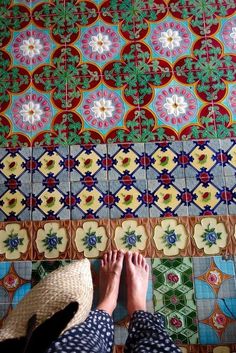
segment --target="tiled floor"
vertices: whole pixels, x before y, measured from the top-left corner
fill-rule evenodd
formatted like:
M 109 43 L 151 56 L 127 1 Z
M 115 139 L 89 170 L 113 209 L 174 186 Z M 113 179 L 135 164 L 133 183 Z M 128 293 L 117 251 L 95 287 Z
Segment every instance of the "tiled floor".
M 138 250 L 151 260 L 153 278 L 150 282 L 148 303 L 166 316 L 167 329 L 184 352 L 228 353 L 236 351 L 234 343 L 236 295 L 235 264 L 232 259 L 236 252 L 236 73 L 236 7 L 234 1 L 156 0 L 88 0 L 82 1 L 66 0 L 9 0 L 0 2 L 0 259 L 0 320 L 44 274 L 60 264 L 83 257 L 98 258 L 108 249 Z M 116 353 L 121 352 L 126 334 L 126 312 L 121 304 L 117 312 Z M 223 344 L 226 348 L 214 347 Z

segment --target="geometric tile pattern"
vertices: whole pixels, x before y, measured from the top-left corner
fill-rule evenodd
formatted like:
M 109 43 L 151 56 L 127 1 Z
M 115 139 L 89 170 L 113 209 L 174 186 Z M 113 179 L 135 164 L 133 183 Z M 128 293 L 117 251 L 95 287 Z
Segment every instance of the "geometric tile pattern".
M 193 258 L 194 278 L 195 293 L 197 299 L 215 299 L 232 298 L 236 298 L 236 289 L 235 272 L 235 268 L 233 260 L 229 259 L 225 259 L 219 256 L 203 258 Z
M 236 324 L 236 298 L 226 298 L 224 299 L 219 299 L 213 300 L 209 299 L 197 300 L 197 305 L 199 325 L 199 340 L 201 344 L 212 344 L 229 343 L 233 343 L 235 339 L 233 332 L 235 332 Z
M 0 220 L 4 221 L 13 220 L 80 219 L 92 217 L 101 218 L 158 217 L 219 215 L 236 214 L 236 199 L 235 172 L 236 168 L 235 147 L 233 140 L 227 139 L 224 147 L 219 140 L 172 142 L 164 142 L 144 144 L 91 145 L 24 148 L 18 149 L 0 149 Z
M 190 1 L 173 0 L 169 2 L 162 0 L 158 2 L 137 0 L 134 4 L 128 0 L 122 1 L 92 1 L 76 2 L 69 0 L 65 2 L 8 2 L 1 5 L 1 11 L 4 22 L 0 40 L 0 66 L 2 81 L 0 108 L 1 119 L 0 147 L 39 146 L 111 143 L 165 141 L 235 137 L 235 30 L 234 4 L 230 0 L 226 0 L 223 4 L 204 6 L 200 3 L 193 7 Z M 72 20 L 68 22 L 64 14 L 70 12 Z
M 31 287 L 32 262 L 20 262 L 1 262 L 0 265 L 0 325 L 1 328 L 1 323 L 4 318 L 17 304 L 23 297 L 27 294 Z
M 231 0 L 225 0 L 216 4 L 211 0 L 205 3 L 188 0 L 82 1 L 6 1 L 0 3 L 1 25 L 0 46 L 0 274 L 0 320 L 24 294 L 24 290 L 30 283 L 30 276 L 24 274 L 28 265 L 25 260 L 34 261 L 34 284 L 54 268 L 73 259 L 100 257 L 108 249 L 138 250 L 147 257 L 153 258 L 155 308 L 165 313 L 167 329 L 184 352 L 230 353 L 236 351 L 234 334 L 235 328 L 235 265 L 232 256 L 236 254 L 236 99 L 235 83 L 236 79 L 236 28 L 235 5 Z M 127 333 L 126 312 L 121 304 L 117 312 L 116 342 L 115 352 L 120 353 Z M 152 288 L 151 284 L 148 293 L 151 305 Z M 205 343 L 211 343 L 208 347 L 200 346 Z M 217 347 L 213 344 L 231 346 Z
M 0 261 L 24 260 L 79 259 L 84 257 L 91 258 L 100 258 L 104 252 L 110 249 L 121 249 L 125 251 L 139 251 L 146 257 L 172 259 L 177 256 L 197 258 L 193 263 L 196 270 L 195 282 L 197 297 L 202 299 L 202 295 L 207 298 L 233 297 L 235 292 L 235 285 L 233 279 L 235 273 L 232 262 L 223 260 L 212 255 L 227 257 L 229 253 L 236 254 L 236 240 L 235 231 L 236 221 L 235 217 L 222 216 L 214 217 L 202 217 L 154 218 L 110 219 L 96 219 L 91 217 L 81 220 L 58 220 L 54 218 L 45 220 L 35 220 L 31 222 L 0 222 Z M 208 256 L 203 261 L 202 256 Z M 100 208 L 97 212 L 104 212 Z M 214 286 L 214 279 L 218 284 Z M 212 287 L 210 291 L 209 285 Z
M 152 267 L 154 279 L 154 309 L 159 311 L 165 318 L 167 331 L 176 342 L 181 343 L 197 343 L 198 339 L 196 319 L 196 306 L 194 297 L 192 277 L 193 273 L 191 258 L 177 258 L 173 260 L 163 259 L 156 259 L 152 260 Z

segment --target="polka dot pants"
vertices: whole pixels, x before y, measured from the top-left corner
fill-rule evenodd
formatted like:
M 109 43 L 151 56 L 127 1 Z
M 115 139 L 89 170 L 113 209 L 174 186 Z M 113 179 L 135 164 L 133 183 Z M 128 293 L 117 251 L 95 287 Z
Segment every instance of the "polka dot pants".
M 106 312 L 99 310 L 91 311 L 86 321 L 81 324 L 75 326 L 65 332 L 58 340 L 53 342 L 47 353 L 96 353 L 112 353 L 114 337 L 114 326 L 112 318 Z M 176 347 L 169 335 L 165 332 L 162 317 L 159 313 L 154 315 L 143 311 L 136 311 L 131 318 L 129 329 L 129 333 L 125 347 L 125 353 L 145 353 L 149 352 L 156 353 L 162 353 L 166 352 L 177 353 L 181 353 L 180 349 Z

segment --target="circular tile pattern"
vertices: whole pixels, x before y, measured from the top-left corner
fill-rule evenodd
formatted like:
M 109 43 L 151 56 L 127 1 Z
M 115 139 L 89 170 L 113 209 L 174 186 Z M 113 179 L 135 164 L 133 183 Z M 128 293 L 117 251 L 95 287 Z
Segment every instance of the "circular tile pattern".
M 98 90 L 93 93 L 89 94 L 84 100 L 82 107 L 83 111 L 83 116 L 86 122 L 93 127 L 99 129 L 109 129 L 117 125 L 118 122 L 121 121 L 124 115 L 124 105 L 122 100 L 120 96 L 112 91 L 105 89 L 101 89 L 103 90 Z

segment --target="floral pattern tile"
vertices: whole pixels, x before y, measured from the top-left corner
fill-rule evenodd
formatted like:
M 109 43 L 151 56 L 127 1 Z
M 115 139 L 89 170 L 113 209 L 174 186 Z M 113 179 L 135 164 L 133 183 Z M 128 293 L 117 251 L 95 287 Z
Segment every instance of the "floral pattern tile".
M 195 293 L 197 299 L 198 299 L 236 298 L 235 268 L 234 263 L 232 259 L 223 258 L 219 256 L 214 256 L 216 257 L 193 258 L 194 277 Z
M 221 217 L 217 218 L 209 217 L 203 218 L 190 218 L 191 227 L 191 231 L 193 239 L 193 248 L 192 252 L 195 256 L 196 252 L 199 255 L 208 255 L 228 254 L 232 252 L 232 239 L 230 225 L 229 221 L 227 217 Z
M 225 139 L 227 140 L 220 140 L 221 153 L 220 156 L 222 163 L 225 176 L 235 176 L 236 170 L 236 144 L 235 140 Z
M 150 238 L 150 228 L 149 223 L 147 220 L 140 218 L 134 220 L 130 219 L 125 220 L 111 221 L 111 231 L 113 242 L 114 247 L 119 250 L 128 251 L 132 252 L 137 251 L 141 252 L 148 256 L 150 249 L 149 250 Z
M 110 224 L 109 220 L 104 220 L 100 221 L 94 220 L 88 220 L 81 222 L 72 221 L 72 258 L 74 259 L 83 257 L 92 258 L 97 258 L 110 248 Z
M 184 153 L 188 159 L 188 162 L 185 167 L 185 174 L 187 178 L 195 178 L 203 182 L 214 180 L 214 177 L 219 177 L 223 175 L 222 157 L 220 154 L 220 140 L 210 140 L 206 141 L 183 141 L 183 147 Z
M 149 214 L 151 218 L 156 217 L 167 217 L 184 216 L 188 215 L 188 194 L 186 190 L 186 183 L 185 179 L 181 179 L 171 180 L 171 178 L 160 181 L 156 180 L 148 180 L 148 194 L 147 198 L 149 203 Z
M 115 180 L 109 182 L 109 197 L 110 217 L 111 219 L 118 218 L 125 218 L 148 217 L 149 212 L 148 208 L 147 187 L 147 180 L 133 180 L 128 176 L 122 180 Z
M 48 179 L 45 184 L 39 183 L 34 183 L 32 186 L 32 195 L 31 200 L 32 214 L 32 218 L 34 221 L 37 220 L 56 219 L 57 220 L 70 219 L 70 182 L 60 182 L 54 177 L 50 177 L 50 182 Z
M 34 222 L 33 233 L 33 259 L 56 259 L 60 258 L 65 259 L 70 259 L 71 255 L 71 226 L 69 221 L 63 221 L 59 222 L 53 221 L 47 222 Z
M 32 263 L 29 261 L 24 261 L 20 262 L 1 262 L 0 265 L 0 327 L 3 320 L 8 314 L 17 304 L 29 291 L 31 287 L 31 283 Z
M 185 257 L 191 255 L 191 250 L 192 248 L 190 234 L 190 230 L 187 218 L 173 219 L 175 218 L 168 218 L 164 219 L 160 218 L 159 222 L 153 219 L 150 219 L 151 231 L 152 237 L 152 257 L 167 257 L 178 256 L 180 255 Z
M 32 172 L 33 172 L 32 178 L 34 183 L 53 183 L 55 179 L 63 182 L 69 182 L 69 147 L 58 146 L 54 148 L 43 148 L 41 147 L 33 148 L 33 153 L 32 164 L 33 168 Z
M 235 317 L 236 315 L 236 299 L 232 298 L 228 298 L 224 299 L 207 299 L 197 300 L 197 305 L 199 325 L 199 340 L 202 345 L 206 343 L 211 344 L 234 343 L 234 336 L 233 332 L 235 331 L 236 323 Z
M 107 181 L 92 181 L 92 183 L 86 181 L 82 182 L 71 182 L 71 216 L 72 220 L 82 219 L 89 218 L 109 218 L 109 196 L 108 185 Z
M 155 307 L 165 314 L 167 328 L 184 353 L 231 353 L 236 351 L 235 345 L 227 346 L 235 335 L 235 270 L 230 257 L 236 254 L 236 188 L 235 184 L 236 156 L 235 88 L 236 36 L 235 3 L 231 0 L 226 0 L 222 3 L 176 0 L 73 1 L 14 0 L 2 2 L 0 6 L 3 21 L 0 36 L 0 148 L 0 237 L 0 258 L 9 268 L 10 277 L 0 268 L 0 322 L 28 290 L 30 278 L 19 274 L 18 268 L 28 260 L 43 260 L 35 263 L 35 283 L 53 269 L 71 259 L 102 257 L 103 252 L 110 249 L 136 250 L 155 259 L 154 291 Z M 128 322 L 123 306 L 118 305 L 115 350 L 121 353 Z M 198 303 L 199 323 L 197 327 L 193 286 Z M 193 345 L 198 342 L 217 344 L 220 347 Z
M 186 258 L 177 258 L 172 260 L 166 259 L 153 259 L 152 262 L 153 284 L 154 288 L 153 296 L 154 304 L 154 310 L 157 310 L 164 315 L 166 327 L 167 331 L 178 344 L 183 343 L 198 343 L 198 332 L 196 318 L 196 306 L 194 298 L 193 283 L 192 277 L 193 273 L 192 263 L 190 258 L 184 257 Z
M 87 1 L 75 3 L 71 0 L 64 2 L 54 2 L 28 1 L 24 0 L 1 5 L 4 21 L 0 39 L 0 50 L 3 93 L 0 104 L 1 120 L 0 141 L 1 147 L 38 146 L 111 143 L 123 143 L 226 138 L 235 137 L 235 93 L 234 85 L 235 75 L 233 68 L 235 63 L 235 30 L 234 5 L 231 0 L 226 0 L 224 4 L 211 4 L 203 9 L 197 2 L 195 7 L 188 1 L 171 0 L 170 4 L 165 1 L 154 3 L 149 1 L 121 2 L 117 0 L 113 2 Z M 64 13 L 70 14 L 70 22 L 65 18 Z M 208 64 L 215 69 L 210 70 Z
M 189 215 L 196 215 L 194 216 L 211 214 L 214 215 L 223 215 L 228 213 L 227 208 L 227 201 L 225 193 L 225 181 L 223 176 L 218 176 L 211 180 L 208 178 L 201 180 L 202 179 L 188 178 L 186 180 L 187 192 L 189 195 Z
M 9 221 L 7 220 L 20 221 L 31 220 L 31 210 L 30 206 L 31 186 L 30 182 L 29 184 L 23 183 L 19 185 L 16 183 L 8 185 L 7 184 L 3 185 L 0 184 L 0 221 Z
M 85 180 L 88 181 L 99 180 L 99 181 L 103 180 L 107 180 L 107 168 L 109 163 L 107 159 L 107 147 L 105 144 L 101 145 L 80 145 L 82 146 L 75 145 L 70 147 L 70 181 L 81 181 Z
M 31 222 L 27 222 L 15 223 L 17 222 L 7 223 L 1 222 L 0 229 L 0 260 L 3 261 L 9 260 L 8 261 L 24 260 L 31 259 L 32 253 L 32 240 L 31 236 L 32 228 Z
M 184 179 L 184 168 L 186 162 L 183 157 L 183 152 L 182 150 L 183 146 L 182 142 L 162 142 L 160 143 L 149 143 L 145 144 L 146 159 L 147 169 L 147 178 L 153 180 L 157 179 L 158 181 L 167 183 L 174 179 Z
M 108 176 L 109 180 L 123 180 L 126 178 L 145 180 L 146 178 L 146 171 L 145 167 L 146 165 L 146 161 L 144 153 L 144 144 L 112 144 L 108 145 L 108 161 L 109 165 L 108 170 Z
M 0 148 L 0 170 L 1 182 L 5 182 L 9 185 L 17 185 L 19 181 L 25 183 L 29 183 L 31 180 L 31 165 L 30 165 L 32 149 L 28 147 L 29 148 L 25 147 L 21 148 L 16 148 L 8 149 Z

